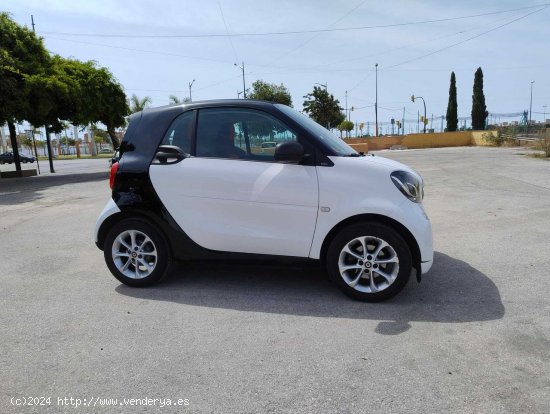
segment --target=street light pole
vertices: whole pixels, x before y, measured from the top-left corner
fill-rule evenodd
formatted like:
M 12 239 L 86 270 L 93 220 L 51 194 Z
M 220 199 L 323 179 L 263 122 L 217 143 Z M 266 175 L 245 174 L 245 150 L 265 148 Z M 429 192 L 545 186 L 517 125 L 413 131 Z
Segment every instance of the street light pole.
M 529 124 L 528 129 L 531 124 L 532 116 L 532 101 L 533 89 L 533 85 L 535 82 L 536 81 L 531 81 L 530 101 L 530 107 L 529 120 Z
M 245 75 L 245 65 L 243 60 L 242 65 L 242 66 L 237 65 L 237 63 L 234 63 L 234 66 L 238 67 L 242 70 L 243 88 L 243 95 L 245 100 L 247 98 L 246 93 Z
M 377 73 L 378 63 L 376 63 L 375 66 L 375 79 L 376 77 L 375 86 L 375 136 L 378 137 L 378 114 L 377 107 L 378 109 L 377 103 L 377 99 L 378 95 L 377 90 Z
M 319 83 L 315 83 L 315 85 L 318 85 L 324 87 L 325 91 L 327 91 L 327 83 L 323 84 Z
M 345 119 L 348 119 L 348 111 L 347 100 L 348 92 L 346 89 L 345 94 Z
M 189 87 L 189 99 L 191 103 L 192 101 L 192 85 L 194 84 L 195 80 L 194 78 L 193 81 L 188 83 Z
M 414 102 L 416 101 L 414 100 L 419 98 L 422 99 L 424 108 L 424 120 L 423 125 L 424 123 L 423 132 L 425 135 L 426 131 L 426 106 L 425 101 L 423 97 L 419 96 L 412 95 L 411 97 L 411 101 Z
M 327 93 L 327 97 L 328 95 L 328 90 L 327 88 L 328 82 L 324 83 L 326 84 L 316 83 L 313 85 L 318 85 L 324 88 L 326 93 Z M 326 127 L 329 131 L 330 129 L 330 122 L 328 122 Z
M 405 107 L 403 107 L 403 111 L 402 124 L 402 135 L 405 135 Z
M 543 111 L 544 109 L 543 115 L 544 113 L 543 118 L 543 124 L 546 125 L 546 111 L 547 105 L 543 105 Z
M 25 130 L 26 133 L 28 138 L 30 138 L 32 141 L 34 152 L 35 157 L 36 159 L 38 172 L 39 176 L 41 174 L 40 169 L 39 163 L 37 150 L 35 141 L 34 130 Z M 31 154 L 32 152 L 32 147 L 31 149 Z

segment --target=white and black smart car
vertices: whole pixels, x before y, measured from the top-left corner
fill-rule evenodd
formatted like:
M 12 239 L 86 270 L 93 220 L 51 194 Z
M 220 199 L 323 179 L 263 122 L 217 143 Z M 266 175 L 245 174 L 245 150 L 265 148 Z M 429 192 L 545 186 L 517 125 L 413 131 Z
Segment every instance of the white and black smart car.
M 377 301 L 393 296 L 403 288 L 414 268 L 418 279 L 431 268 L 433 257 L 431 224 L 422 207 L 423 180 L 414 170 L 391 160 L 357 153 L 340 139 L 304 115 L 284 105 L 252 100 L 216 100 L 150 109 L 132 115 L 120 149 L 120 159 L 112 165 L 110 180 L 112 196 L 96 223 L 95 242 L 103 252 L 108 268 L 119 281 L 130 286 L 150 286 L 163 278 L 172 260 L 288 257 L 318 260 L 326 269 L 331 278 L 345 294 L 360 300 Z

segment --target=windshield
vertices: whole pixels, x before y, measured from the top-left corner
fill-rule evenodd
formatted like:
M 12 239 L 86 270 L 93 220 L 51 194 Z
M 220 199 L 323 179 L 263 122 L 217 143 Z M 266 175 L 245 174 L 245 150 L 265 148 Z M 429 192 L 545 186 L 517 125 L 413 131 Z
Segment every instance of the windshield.
M 317 123 L 305 115 L 285 105 L 279 104 L 275 104 L 276 107 L 301 125 L 313 135 L 323 142 L 327 146 L 338 156 L 346 156 L 358 154 L 353 148 L 348 145 L 341 139 L 328 130 Z

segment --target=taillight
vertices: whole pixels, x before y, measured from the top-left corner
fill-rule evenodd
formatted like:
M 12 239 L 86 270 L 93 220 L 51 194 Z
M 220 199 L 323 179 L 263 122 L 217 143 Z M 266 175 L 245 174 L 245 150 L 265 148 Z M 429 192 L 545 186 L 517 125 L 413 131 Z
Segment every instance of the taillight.
M 113 189 L 115 178 L 117 172 L 119 167 L 119 163 L 117 162 L 116 162 L 112 164 L 110 171 L 109 184 L 111 189 Z

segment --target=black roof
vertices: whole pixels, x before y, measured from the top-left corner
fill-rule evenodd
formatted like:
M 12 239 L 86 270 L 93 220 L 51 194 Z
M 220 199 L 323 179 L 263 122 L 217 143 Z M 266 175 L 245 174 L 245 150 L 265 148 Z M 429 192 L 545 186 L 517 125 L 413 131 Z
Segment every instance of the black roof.
M 145 113 L 166 111 L 175 108 L 181 108 L 185 110 L 199 108 L 219 106 L 234 106 L 256 108 L 262 108 L 271 107 L 276 103 L 272 102 L 259 100 L 245 99 L 217 99 L 213 100 L 203 100 L 177 104 L 173 104 L 152 108 L 148 108 L 143 111 Z

